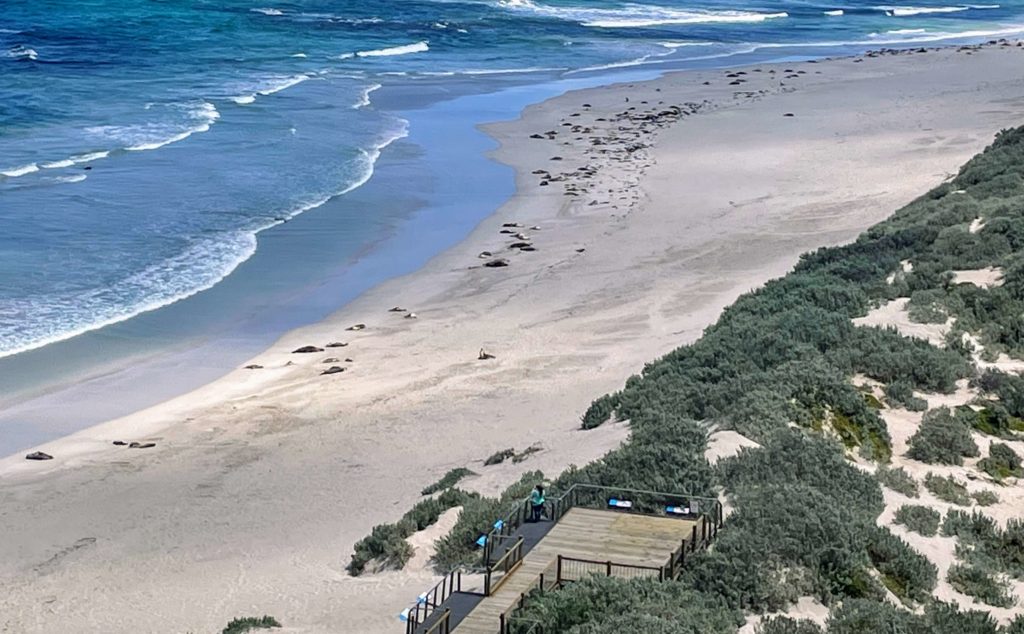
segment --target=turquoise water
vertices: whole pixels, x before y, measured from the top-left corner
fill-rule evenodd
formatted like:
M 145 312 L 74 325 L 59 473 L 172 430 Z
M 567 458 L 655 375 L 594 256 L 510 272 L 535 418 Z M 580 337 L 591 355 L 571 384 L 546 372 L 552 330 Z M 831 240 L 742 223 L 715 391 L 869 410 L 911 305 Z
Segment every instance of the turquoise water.
M 11 356 L 164 307 L 219 284 L 257 251 L 262 231 L 349 194 L 367 182 L 383 149 L 411 133 L 400 96 L 414 104 L 422 84 L 439 100 L 513 84 L 536 84 L 623 68 L 668 68 L 692 63 L 723 64 L 775 50 L 807 55 L 842 46 L 891 46 L 1013 34 L 1024 21 L 1024 0 L 986 4 L 879 5 L 863 2 L 818 3 L 774 0 L 751 4 L 729 1 L 637 3 L 540 1 L 298 0 L 290 2 L 225 0 L 5 0 L 0 23 L 0 356 Z M 351 233 L 360 239 L 337 256 L 338 263 L 394 230 L 401 217 L 385 218 L 371 205 L 348 218 Z M 373 101 L 391 91 L 386 108 Z

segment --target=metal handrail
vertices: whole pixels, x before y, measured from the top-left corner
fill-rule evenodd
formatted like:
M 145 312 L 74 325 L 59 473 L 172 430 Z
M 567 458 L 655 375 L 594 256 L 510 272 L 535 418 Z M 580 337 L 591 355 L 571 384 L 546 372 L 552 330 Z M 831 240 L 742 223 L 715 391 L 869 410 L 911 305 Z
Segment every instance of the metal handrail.
M 447 574 L 429 590 L 421 595 L 413 605 L 407 609 L 406 630 L 407 634 L 414 634 L 417 628 L 425 622 L 435 610 L 441 606 L 455 592 L 461 592 L 462 568 L 455 568 Z

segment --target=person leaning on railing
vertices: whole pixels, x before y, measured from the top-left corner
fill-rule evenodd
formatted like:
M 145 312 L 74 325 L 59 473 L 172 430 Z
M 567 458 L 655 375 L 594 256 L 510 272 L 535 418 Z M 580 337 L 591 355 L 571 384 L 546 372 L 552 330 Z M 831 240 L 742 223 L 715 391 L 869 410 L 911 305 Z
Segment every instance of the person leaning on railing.
M 544 507 L 545 503 L 544 490 L 542 485 L 539 483 L 531 493 L 530 497 L 530 501 L 532 509 L 531 521 L 536 522 L 540 521 L 544 514 Z

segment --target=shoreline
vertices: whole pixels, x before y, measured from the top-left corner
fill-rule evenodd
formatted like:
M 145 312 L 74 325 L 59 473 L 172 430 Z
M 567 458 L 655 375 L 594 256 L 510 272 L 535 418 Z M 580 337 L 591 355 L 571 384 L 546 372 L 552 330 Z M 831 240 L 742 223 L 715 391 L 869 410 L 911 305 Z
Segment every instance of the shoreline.
M 255 595 L 244 584 L 208 598 L 202 615 L 188 615 L 189 605 L 243 568 L 251 580 L 285 569 L 287 593 L 327 587 L 329 599 L 351 601 L 366 632 L 394 629 L 394 614 L 422 589 L 429 573 L 393 573 L 353 580 L 342 572 L 352 543 L 380 521 L 392 520 L 415 501 L 418 489 L 454 465 L 484 471 L 468 484 L 489 493 L 528 468 L 552 470 L 597 458 L 626 437 L 624 424 L 581 433 L 575 419 L 592 399 L 618 387 L 647 361 L 697 337 L 737 295 L 787 271 L 802 251 L 847 240 L 939 181 L 987 143 L 1002 125 L 1024 118 L 1024 82 L 1012 72 L 1024 52 L 997 46 L 967 53 L 950 47 L 925 53 L 853 58 L 668 74 L 658 79 L 571 92 L 526 109 L 518 120 L 484 126 L 501 145 L 492 155 L 516 168 L 516 195 L 456 246 L 431 259 L 421 270 L 378 286 L 322 322 L 289 333 L 251 361 L 263 369 L 237 371 L 193 393 L 38 447 L 59 459 L 31 464 L 19 455 L 0 460 L 13 536 L 34 520 L 41 532 L 31 544 L 8 543 L 10 567 L 0 571 L 15 584 L 4 610 L 31 632 L 36 598 L 60 585 L 75 588 L 118 547 L 131 554 L 117 568 L 143 574 L 172 545 L 189 555 L 158 567 L 197 571 L 192 560 L 213 562 L 209 589 L 178 588 L 183 594 L 164 602 L 160 615 L 187 629 L 227 620 L 221 611 L 251 605 Z M 308 632 L 332 631 L 330 600 L 292 597 L 258 588 L 268 613 L 300 619 Z M 519 450 L 539 441 L 545 449 L 521 465 L 479 469 L 477 462 L 514 442 Z M 23 570 L 90 537 L 94 540 L 59 557 L 76 563 L 55 576 Z M 58 519 L 78 509 L 100 535 L 77 535 Z M 537 251 L 508 250 L 507 222 L 517 222 Z M 319 376 L 330 356 L 353 359 L 339 375 Z M 214 547 L 202 536 L 237 535 L 245 546 Z M 150 440 L 155 449 L 131 450 L 111 446 L 111 440 Z M 509 267 L 480 268 L 482 250 L 509 260 Z M 353 508 L 352 488 L 380 502 L 371 508 Z M 112 590 L 98 598 L 111 608 L 131 599 Z M 66 623 L 85 617 L 69 602 L 60 608 Z M 290 353 L 304 344 L 325 348 L 314 356 Z M 396 304 L 418 314 L 415 320 L 387 311 Z M 118 623 L 145 622 L 129 607 Z M 155 515 L 155 525 L 129 517 L 129 511 Z M 194 505 L 179 515 L 163 507 L 174 502 Z M 498 357 L 490 362 L 475 359 L 479 347 Z M 163 544 L 146 543 L 166 525 Z M 335 340 L 350 344 L 336 349 L 324 347 Z

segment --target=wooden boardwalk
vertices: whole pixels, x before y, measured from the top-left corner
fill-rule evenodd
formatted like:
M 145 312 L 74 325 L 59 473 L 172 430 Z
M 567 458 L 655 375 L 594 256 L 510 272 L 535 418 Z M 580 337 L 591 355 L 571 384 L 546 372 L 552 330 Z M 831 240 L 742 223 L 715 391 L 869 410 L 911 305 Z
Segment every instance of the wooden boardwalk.
M 526 554 L 520 567 L 490 596 L 483 599 L 453 630 L 457 634 L 496 634 L 499 630 L 500 616 L 515 604 L 522 593 L 535 585 L 541 573 L 554 577 L 554 569 L 558 556 L 640 566 L 660 567 L 666 564 L 671 554 L 679 548 L 682 541 L 689 538 L 697 522 L 682 519 L 628 514 L 611 511 L 574 508 L 567 512 L 542 540 Z

